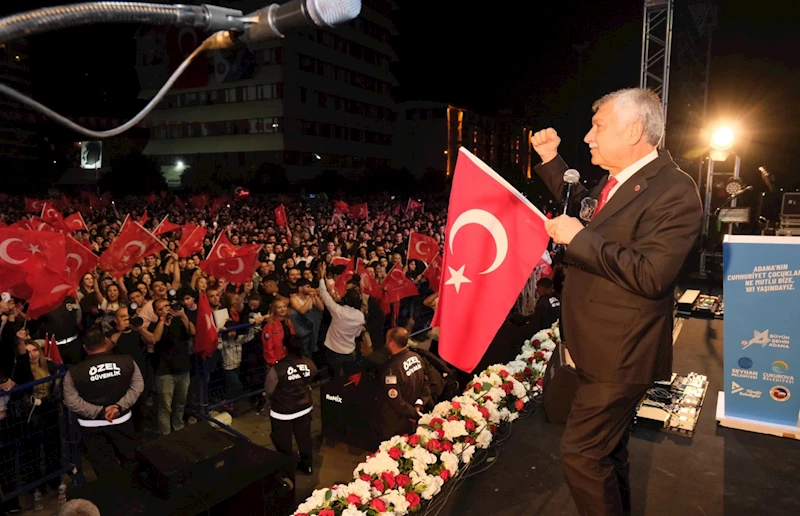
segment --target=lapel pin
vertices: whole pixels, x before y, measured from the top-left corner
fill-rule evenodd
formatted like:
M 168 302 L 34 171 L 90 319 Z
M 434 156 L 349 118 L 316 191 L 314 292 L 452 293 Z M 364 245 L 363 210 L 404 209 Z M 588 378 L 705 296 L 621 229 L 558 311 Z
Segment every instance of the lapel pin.
M 635 185 L 634 189 L 637 193 L 640 189 L 640 185 L 636 184 L 638 185 Z

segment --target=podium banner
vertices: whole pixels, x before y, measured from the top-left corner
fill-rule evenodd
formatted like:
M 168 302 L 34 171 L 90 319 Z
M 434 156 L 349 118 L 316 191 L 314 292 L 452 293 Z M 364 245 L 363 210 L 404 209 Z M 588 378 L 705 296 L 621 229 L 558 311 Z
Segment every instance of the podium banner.
M 795 377 L 800 378 L 800 238 L 790 237 L 742 236 L 727 235 L 723 244 L 724 284 L 724 320 L 725 416 L 796 427 L 800 427 L 800 385 L 795 383 Z

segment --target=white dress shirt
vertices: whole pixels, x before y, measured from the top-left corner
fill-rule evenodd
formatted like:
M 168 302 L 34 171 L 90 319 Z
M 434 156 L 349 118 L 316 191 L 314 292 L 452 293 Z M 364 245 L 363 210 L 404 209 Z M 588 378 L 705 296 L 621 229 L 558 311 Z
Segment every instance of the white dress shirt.
M 326 279 L 322 278 L 319 283 L 319 292 L 325 306 L 331 314 L 332 319 L 325 338 L 324 345 L 329 349 L 337 353 L 346 355 L 354 352 L 356 347 L 355 339 L 361 334 L 361 328 L 365 322 L 364 314 L 360 310 L 347 306 L 340 305 L 335 302 L 327 291 Z
M 633 175 L 658 157 L 658 152 L 656 148 L 652 152 L 631 165 L 627 167 L 614 176 L 618 183 L 613 187 L 609 193 L 607 200 L 610 200 L 618 189 Z

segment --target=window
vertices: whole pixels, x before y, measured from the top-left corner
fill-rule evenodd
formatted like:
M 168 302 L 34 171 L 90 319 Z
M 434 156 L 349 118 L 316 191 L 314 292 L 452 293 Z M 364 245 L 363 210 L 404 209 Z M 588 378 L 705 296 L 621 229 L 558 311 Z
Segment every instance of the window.
M 307 103 L 307 89 L 303 87 L 299 87 L 300 93 L 300 102 L 303 103 Z

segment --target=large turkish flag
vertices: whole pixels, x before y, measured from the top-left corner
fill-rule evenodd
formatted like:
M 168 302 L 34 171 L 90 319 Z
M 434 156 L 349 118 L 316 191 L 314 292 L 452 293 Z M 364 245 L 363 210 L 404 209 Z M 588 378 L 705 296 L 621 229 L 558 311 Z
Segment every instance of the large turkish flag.
M 472 372 L 482 358 L 542 255 L 549 241 L 544 225 L 545 216 L 504 179 L 466 149 L 460 148 L 457 160 L 449 203 L 445 248 L 442 264 L 442 281 L 434 323 L 440 326 L 439 352 L 442 358 L 462 370 Z

